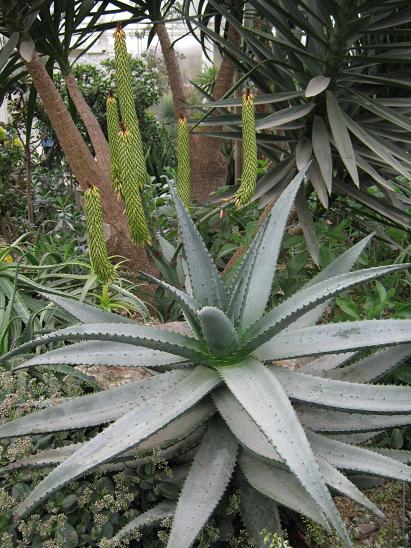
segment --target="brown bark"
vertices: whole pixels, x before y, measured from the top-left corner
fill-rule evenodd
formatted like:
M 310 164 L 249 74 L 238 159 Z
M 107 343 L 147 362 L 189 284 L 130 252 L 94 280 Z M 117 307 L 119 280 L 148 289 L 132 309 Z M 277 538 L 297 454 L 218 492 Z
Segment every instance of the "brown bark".
M 78 85 L 78 83 L 73 73 L 71 72 L 64 76 L 65 81 L 72 100 L 86 128 L 92 144 L 98 165 L 104 173 L 109 173 L 109 152 L 108 143 L 98 121 L 84 97 Z
M 197 135 L 193 135 L 191 142 L 192 195 L 195 200 L 201 203 L 205 203 L 211 194 L 226 184 L 227 172 L 227 161 L 221 151 L 221 139 L 213 137 Z M 229 57 L 225 55 L 222 59 L 215 85 L 213 91 L 213 98 L 217 100 L 223 97 L 229 90 L 233 84 L 235 72 L 235 66 Z M 227 38 L 235 43 L 239 44 L 240 40 L 239 32 L 230 24 L 228 28 Z M 220 131 L 223 129 L 220 125 L 207 128 L 211 131 Z
M 160 44 L 166 67 L 170 89 L 171 90 L 176 118 L 181 114 L 187 117 L 188 111 L 188 107 L 183 79 L 178 60 L 165 24 L 163 23 L 157 23 L 155 26 L 155 30 Z
M 87 189 L 90 183 L 100 188 L 104 217 L 105 229 L 108 247 L 111 254 L 127 258 L 130 261 L 126 265 L 132 270 L 137 271 L 142 270 L 152 273 L 156 273 L 156 269 L 151 264 L 144 250 L 136 248 L 131 242 L 126 218 L 123 214 L 124 208 L 123 204 L 115 198 L 108 173 L 103 171 L 93 157 L 69 113 L 57 89 L 36 52 L 29 61 L 24 62 L 43 103 L 44 108 L 48 116 L 71 169 L 83 190 Z

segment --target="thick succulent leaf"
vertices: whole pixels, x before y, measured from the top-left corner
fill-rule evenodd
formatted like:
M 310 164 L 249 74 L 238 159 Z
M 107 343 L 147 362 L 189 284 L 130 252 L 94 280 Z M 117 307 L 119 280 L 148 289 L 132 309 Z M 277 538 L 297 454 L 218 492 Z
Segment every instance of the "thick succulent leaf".
M 405 464 L 411 464 L 411 451 L 405 450 L 398 450 L 386 448 L 372 448 L 372 451 L 389 457 Z
M 178 370 L 150 377 L 146 379 L 118 386 L 109 390 L 78 397 L 67 399 L 57 405 L 36 411 L 0 425 L 0 438 L 52 432 L 98 425 L 116 420 L 134 408 L 143 406 L 147 400 L 160 395 L 177 384 L 190 374 L 190 370 Z
M 266 367 L 251 357 L 240 363 L 232 366 L 219 367 L 218 371 L 229 389 L 238 400 L 284 461 L 316 503 L 318 510 L 334 528 L 342 538 L 347 538 L 344 526 L 321 475 L 316 461 L 303 429 L 282 386 Z
M 253 488 L 243 476 L 243 474 L 238 474 L 238 482 L 240 489 L 240 512 L 242 521 L 251 535 L 255 544 L 253 545 L 257 548 L 267 548 L 267 545 L 260 533 L 264 530 L 277 533 L 282 535 L 281 523 L 277 504 L 272 500 Z
M 70 457 L 51 472 L 30 494 L 18 507 L 16 513 L 16 519 L 21 519 L 35 507 L 52 493 L 66 484 L 139 444 L 153 434 L 157 432 L 194 405 L 211 391 L 219 382 L 218 375 L 210 369 L 199 366 L 174 386 L 165 392 L 155 400 L 151 399 L 148 405 L 130 411 L 89 441 Z
M 340 156 L 356 186 L 359 187 L 359 179 L 353 147 L 349 133 L 343 115 L 336 99 L 332 92 L 326 92 L 326 98 L 328 119 L 331 129 L 335 144 Z
M 405 413 L 411 411 L 411 388 L 402 386 L 378 385 L 371 385 L 345 382 L 337 380 L 316 377 L 277 366 L 271 366 L 270 370 L 283 387 L 290 398 L 298 401 L 336 409 L 380 413 Z
M 269 297 L 275 273 L 275 268 L 284 230 L 291 207 L 298 190 L 305 175 L 306 170 L 302 170 L 293 180 L 282 194 L 272 209 L 267 219 L 256 236 L 257 245 L 253 253 L 249 255 L 250 261 L 244 266 L 243 275 L 239 283 L 238 288 L 234 288 L 231 298 L 240 302 L 240 314 L 239 323 L 242 330 L 246 329 L 264 313 Z
M 209 305 L 224 308 L 226 297 L 226 290 L 223 282 L 193 221 L 182 203 L 178 197 L 176 192 L 172 186 L 169 187 L 174 201 L 179 225 L 184 245 L 186 257 L 194 299 L 204 306 Z
M 333 410 L 328 408 L 325 409 L 309 405 L 299 404 L 295 404 L 294 407 L 304 427 L 316 432 L 333 433 L 346 433 L 359 432 L 378 431 L 389 428 L 404 426 L 411 424 L 411 415 L 407 414 L 405 415 L 395 414 L 389 415 L 365 413 L 353 413 Z
M 253 240 L 246 253 L 243 259 L 238 267 L 230 288 L 230 295 L 227 310 L 227 314 L 233 322 L 237 325 L 241 316 L 243 304 L 247 293 L 247 285 L 251 277 L 252 271 L 255 266 L 257 257 L 260 249 L 260 245 L 270 220 L 270 216 L 267 216 Z
M 143 276 L 148 280 L 160 286 L 170 292 L 176 299 L 180 305 L 188 320 L 190 324 L 197 334 L 199 332 L 198 327 L 198 322 L 197 313 L 201 306 L 198 302 L 193 299 L 190 295 L 171 285 L 166 282 L 148 274 L 144 273 Z
M 202 434 L 203 425 L 215 412 L 214 406 L 208 401 L 203 401 L 187 411 L 163 428 L 139 444 L 138 448 L 127 451 L 113 460 L 141 459 L 144 455 L 151 457 L 153 449 L 163 448 L 159 456 L 164 458 L 185 452 L 198 442 L 198 436 Z M 55 449 L 46 450 L 23 458 L 0 469 L 0 476 L 10 471 L 23 468 L 32 468 L 59 465 L 87 442 L 83 442 Z
M 317 506 L 295 476 L 286 470 L 275 467 L 268 463 L 262 461 L 245 452 L 239 456 L 239 463 L 242 471 L 247 480 L 254 489 L 278 503 L 304 515 L 318 523 L 326 529 L 330 530 L 327 522 L 319 511 Z
M 335 276 L 349 272 L 373 236 L 369 235 L 331 262 L 327 267 L 323 269 L 315 276 L 310 281 L 307 286 L 316 284 Z M 298 327 L 303 327 L 315 324 L 321 317 L 328 305 L 328 302 L 325 303 L 306 313 L 292 324 L 293 328 Z
M 351 351 L 411 342 L 411 320 L 366 320 L 362 321 L 345 322 L 321 325 L 285 331 L 275 336 L 268 342 L 259 347 L 255 352 L 256 357 L 262 361 L 266 361 Z
M 311 361 L 301 366 L 299 369 L 300 372 L 319 376 L 324 376 L 327 371 L 334 369 L 341 366 L 355 356 L 355 352 L 348 352 L 346 353 L 325 355 Z
M 238 349 L 239 343 L 239 338 L 233 324 L 223 311 L 214 307 L 203 307 L 198 313 L 199 320 L 201 325 L 203 335 L 209 351 L 213 355 L 220 358 L 224 358 L 233 353 Z
M 307 436 L 315 452 L 320 455 L 335 467 L 346 470 L 364 472 L 401 481 L 411 481 L 411 469 L 402 463 L 386 456 L 364 448 L 347 444 L 312 432 L 308 432 Z
M 311 309 L 337 295 L 343 291 L 357 284 L 366 282 L 399 270 L 411 267 L 411 263 L 404 264 L 376 267 L 339 275 L 313 285 L 306 287 L 287 299 L 275 308 L 266 314 L 252 326 L 244 335 L 245 347 L 245 352 L 250 352 L 271 338 Z
M 17 460 L 1 468 L 0 469 L 0 476 L 4 476 L 13 471 L 28 468 L 33 469 L 58 465 L 66 459 L 82 446 L 82 442 L 77 444 L 73 444 L 66 446 L 42 451 L 34 455 L 30 455 Z
M 132 520 L 119 530 L 112 540 L 119 542 L 127 538 L 128 535 L 136 530 L 148 527 L 156 526 L 161 523 L 162 520 L 173 515 L 175 511 L 176 506 L 175 502 L 164 500 L 152 508 L 144 512 Z
M 314 115 L 312 133 L 312 141 L 314 153 L 318 163 L 319 168 L 329 193 L 331 193 L 332 187 L 332 157 L 330 141 L 327 128 L 323 119 L 323 118 Z
M 152 368 L 181 363 L 184 361 L 181 357 L 164 352 L 148 348 L 140 347 L 125 343 L 116 343 L 104 341 L 87 341 L 58 348 L 37 356 L 16 367 L 15 370 L 36 366 L 57 365 L 61 364 L 90 366 L 99 365 L 121 367 L 148 367 Z
M 284 462 L 276 450 L 263 433 L 261 432 L 252 419 L 236 398 L 226 387 L 222 386 L 213 391 L 212 398 L 220 414 L 234 435 L 242 445 L 258 455 L 263 457 L 280 463 Z
M 182 490 L 176 509 L 167 547 L 172 548 L 190 548 L 203 527 L 206 523 L 226 490 L 235 466 L 238 444 L 232 434 L 221 420 L 215 419 L 210 422 L 203 439 L 197 452 Z
M 141 325 L 125 325 L 119 328 L 118 324 L 110 324 L 102 323 L 96 324 L 82 325 L 66 328 L 38 338 L 33 340 L 18 347 L 0 357 L 0 362 L 4 362 L 11 357 L 48 343 L 69 340 L 98 340 L 125 343 L 152 349 L 168 352 L 191 360 L 204 361 L 204 355 L 200 343 L 193 338 L 176 333 L 163 331 L 155 328 Z
M 229 391 L 221 387 L 213 392 L 213 399 L 220 414 L 226 422 L 233 433 L 244 447 L 261 457 L 278 463 L 279 465 L 283 461 L 264 435 L 256 426 L 249 415 Z M 357 490 L 353 484 L 323 459 L 319 460 L 317 459 L 321 473 L 326 483 L 331 487 L 359 502 L 368 508 L 372 507 L 373 511 L 378 512 L 375 506 L 371 503 Z
M 300 105 L 293 107 L 288 107 L 277 111 L 261 119 L 256 121 L 256 129 L 261 130 L 271 128 L 276 128 L 281 127 L 289 123 L 299 119 L 307 115 L 312 111 L 315 106 L 314 102 L 304 105 Z
M 120 315 L 105 311 L 101 309 L 88 304 L 71 299 L 48 293 L 39 293 L 45 298 L 56 304 L 82 323 L 112 323 L 135 324 L 136 322 L 128 318 L 126 318 Z
M 383 519 L 384 515 L 378 507 L 369 500 L 354 484 L 334 467 L 325 459 L 317 456 L 317 460 L 319 464 L 322 473 L 328 485 L 340 494 L 349 498 L 368 509 Z
M 323 375 L 328 378 L 358 383 L 364 383 L 377 381 L 392 371 L 397 366 L 411 356 L 411 344 L 405 344 L 387 348 L 372 354 L 348 366 L 328 371 Z

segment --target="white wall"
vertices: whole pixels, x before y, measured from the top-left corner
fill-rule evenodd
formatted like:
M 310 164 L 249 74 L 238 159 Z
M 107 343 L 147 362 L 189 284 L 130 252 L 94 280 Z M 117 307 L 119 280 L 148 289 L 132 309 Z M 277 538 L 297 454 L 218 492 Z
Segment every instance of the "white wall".
M 197 40 L 192 35 L 187 35 L 175 44 L 176 51 L 181 55 L 180 64 L 184 77 L 188 79 L 193 79 L 202 69 L 205 64 L 201 47 Z M 80 62 L 84 62 L 96 64 L 109 57 L 114 57 L 114 44 L 113 31 L 111 30 L 103 33 L 99 39 L 81 58 Z M 139 56 L 147 51 L 147 39 L 148 31 L 144 33 L 144 30 L 148 27 L 145 23 L 127 25 L 125 29 L 127 36 L 127 45 L 129 53 L 135 56 Z M 179 23 L 167 24 L 167 28 L 172 42 L 187 33 L 187 29 L 184 24 Z M 161 49 L 157 39 L 155 37 L 150 45 L 150 50 L 155 52 L 157 56 L 162 57 Z M 72 53 L 72 58 L 77 57 L 78 51 Z
M 1 106 L 0 107 L 0 122 L 5 122 L 6 124 L 8 120 L 7 103 L 7 99 L 4 99 L 4 100 Z

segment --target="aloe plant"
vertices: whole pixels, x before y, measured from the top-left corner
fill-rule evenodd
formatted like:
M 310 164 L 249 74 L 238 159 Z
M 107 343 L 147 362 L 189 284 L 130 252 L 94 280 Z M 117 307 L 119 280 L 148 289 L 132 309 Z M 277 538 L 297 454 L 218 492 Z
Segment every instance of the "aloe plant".
M 352 286 L 411 265 L 391 265 L 349 272 L 371 237 L 360 241 L 313 278 L 311 283 L 273 309 L 266 312 L 283 233 L 292 205 L 306 172 L 302 171 L 294 178 L 263 223 L 229 287 L 224 283 L 189 215 L 173 189 L 173 194 L 189 274 L 186 292 L 151 278 L 176 296 L 192 332 L 186 335 L 128 322 L 118 316 L 55 295 L 50 298 L 84 323 L 42 336 L 2 356 L 2 361 L 37 347 L 61 341 L 80 341 L 33 357 L 18 368 L 52 364 L 104 364 L 110 366 L 143 366 L 151 373 L 148 378 L 99 393 L 68 400 L 1 425 L 0 437 L 21 436 L 112 423 L 88 442 L 13 463 L 11 467 L 57 465 L 18 507 L 14 519 L 21 519 L 58 488 L 102 465 L 117 460 L 143 459 L 155 447 L 165 459 L 189 450 L 194 454 L 177 503 L 162 502 L 119 531 L 115 538 L 120 540 L 134 528 L 152 524 L 169 515 L 174 515 L 167 547 L 173 548 L 191 547 L 232 480 L 239 486 L 244 522 L 258 530 L 279 528 L 278 505 L 293 509 L 339 535 L 346 547 L 352 544 L 331 495 L 335 491 L 381 514 L 345 474 L 357 472 L 410 482 L 411 472 L 405 463 L 411 461 L 408 452 L 386 452 L 356 445 L 356 435 L 347 443 L 347 435 L 365 431 L 370 439 L 373 432 L 411 423 L 411 388 L 372 384 L 411 355 L 411 320 L 371 320 L 316 325 L 331 298 Z M 311 357 L 306 364 L 293 371 L 281 359 Z

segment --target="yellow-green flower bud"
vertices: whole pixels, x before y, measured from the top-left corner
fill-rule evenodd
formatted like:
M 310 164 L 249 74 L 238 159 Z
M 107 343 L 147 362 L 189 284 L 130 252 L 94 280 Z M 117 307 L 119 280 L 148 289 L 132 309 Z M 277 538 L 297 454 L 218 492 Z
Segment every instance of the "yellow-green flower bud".
M 121 185 L 119 137 L 120 125 L 117 101 L 112 92 L 110 92 L 106 102 L 106 110 L 110 161 L 110 172 L 113 189 L 118 196 L 121 192 Z
M 148 178 L 142 142 L 132 89 L 132 77 L 130 63 L 130 59 L 127 50 L 125 33 L 120 24 L 118 24 L 114 36 L 115 61 L 117 85 L 117 91 L 119 102 L 122 121 L 130 134 L 129 140 L 133 143 L 130 149 L 130 154 L 135 157 L 134 162 L 136 170 L 134 175 L 141 191 L 148 179 Z
M 136 167 L 134 161 L 134 157 L 132 153 L 133 141 L 131 134 L 123 124 L 119 133 L 122 182 L 122 191 L 124 199 L 131 238 L 136 245 L 143 246 L 151 243 L 150 235 L 140 194 L 140 189 L 136 175 Z
M 235 203 L 237 207 L 242 207 L 249 202 L 255 191 L 257 178 L 257 155 L 256 132 L 255 124 L 254 101 L 253 95 L 248 92 L 243 96 L 242 105 L 242 127 L 243 149 L 243 169 L 240 187 L 234 197 Z
M 110 283 L 116 276 L 114 267 L 109 259 L 106 242 L 104 234 L 102 208 L 99 188 L 92 186 L 84 193 L 84 202 L 86 217 L 89 251 L 92 265 L 95 272 L 103 284 Z
M 190 142 L 189 129 L 186 118 L 181 114 L 178 123 L 177 157 L 178 162 L 177 173 L 177 187 L 178 193 L 182 201 L 187 208 L 190 206 Z

